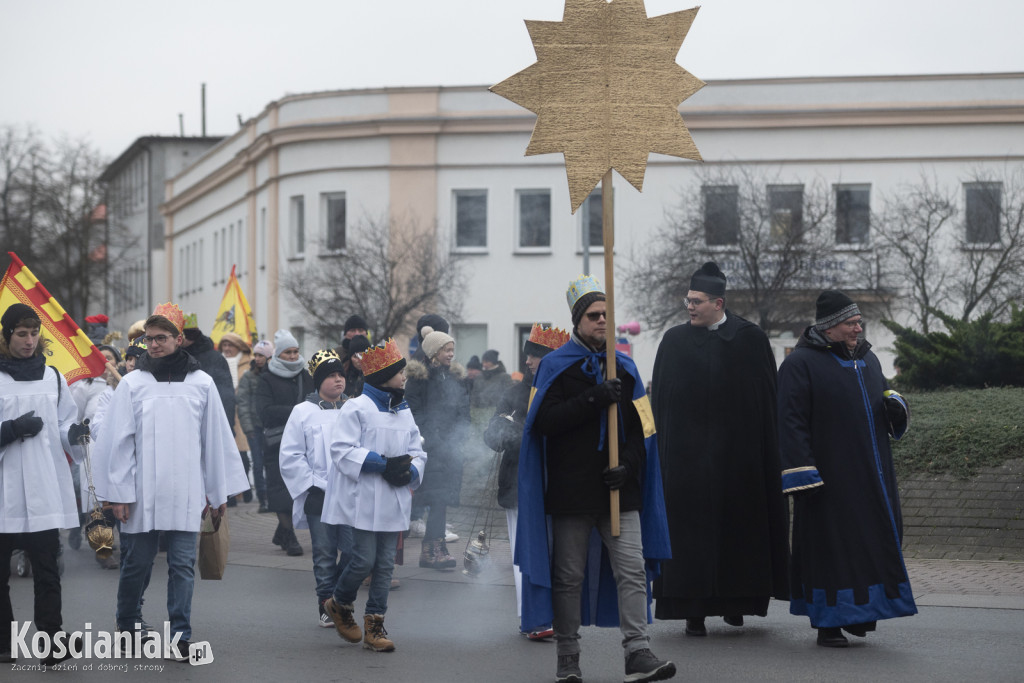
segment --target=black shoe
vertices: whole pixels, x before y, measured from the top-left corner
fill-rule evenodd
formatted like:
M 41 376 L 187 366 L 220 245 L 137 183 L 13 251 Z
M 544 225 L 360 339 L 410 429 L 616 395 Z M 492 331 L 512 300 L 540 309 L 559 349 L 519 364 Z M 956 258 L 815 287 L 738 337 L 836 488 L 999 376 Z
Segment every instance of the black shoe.
M 555 679 L 556 683 L 582 683 L 582 676 L 579 664 L 579 653 L 558 655 L 557 660 L 557 666 Z
M 625 662 L 625 683 L 633 683 L 649 681 L 659 681 L 671 678 L 676 674 L 676 666 L 670 661 L 660 660 L 647 648 L 631 652 Z
M 817 643 L 819 646 L 836 648 L 844 648 L 848 646 L 848 640 L 842 634 L 840 628 L 836 627 L 830 628 L 818 628 Z
M 244 491 L 242 495 L 244 503 L 250 503 L 253 499 L 253 494 L 251 489 Z
M 237 501 L 235 496 L 230 496 L 232 497 L 229 497 L 226 504 L 228 508 L 235 507 L 237 506 Z
M 260 502 L 258 510 L 258 514 L 267 514 L 271 512 L 264 502 Z
M 723 617 L 726 624 L 736 627 L 742 627 L 744 624 L 744 620 L 742 615 L 731 615 Z
M 190 642 L 182 638 L 178 640 L 176 649 L 168 643 L 165 655 L 165 659 L 167 659 L 179 662 L 185 662 L 189 661 L 189 650 Z
M 867 631 L 868 630 L 865 624 L 850 624 L 842 627 L 842 630 L 856 637 L 866 637 Z
M 299 556 L 303 555 L 303 549 L 293 534 L 291 539 L 282 546 L 288 556 Z
M 704 618 L 688 618 L 686 621 L 686 626 L 685 633 L 689 636 L 707 636 L 707 630 L 704 623 Z

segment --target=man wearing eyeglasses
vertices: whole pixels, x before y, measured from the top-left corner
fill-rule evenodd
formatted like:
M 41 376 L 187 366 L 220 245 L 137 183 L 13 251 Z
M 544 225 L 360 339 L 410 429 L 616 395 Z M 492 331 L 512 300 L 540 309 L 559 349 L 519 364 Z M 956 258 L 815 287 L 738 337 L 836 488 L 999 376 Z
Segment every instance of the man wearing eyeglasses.
M 776 426 L 776 365 L 768 339 L 758 326 L 725 309 L 727 278 L 713 261 L 693 272 L 685 302 L 689 320 L 665 332 L 655 360 L 652 390 L 673 556 L 662 565 L 662 576 L 655 582 L 656 618 L 686 621 L 686 636 L 708 636 L 706 617 L 719 616 L 731 627 L 744 626 L 744 616 L 766 616 L 770 598 L 788 599 L 787 559 L 788 553 L 786 514 L 780 484 Z
M 649 575 L 669 553 L 662 490 L 649 403 L 634 362 L 622 353 L 616 354 L 616 377 L 605 379 L 605 346 L 608 338 L 606 298 L 600 283 L 590 275 L 571 282 L 567 296 L 573 324 L 571 340 L 543 358 L 538 367 L 523 433 L 519 469 L 519 513 L 515 555 L 522 574 L 522 630 L 551 622 L 556 642 L 556 682 L 580 683 L 580 624 L 618 625 L 622 634 L 627 681 L 656 681 L 673 677 L 677 669 L 672 662 L 660 660 L 651 652 L 647 625 Z M 609 406 L 618 407 L 619 466 L 609 468 Z M 620 534 L 613 537 L 610 530 L 610 490 L 620 491 Z M 583 601 L 584 576 L 594 577 Z M 601 568 L 587 566 L 589 558 L 602 558 Z M 601 540 L 591 547 L 595 528 Z
M 817 298 L 815 323 L 806 329 L 793 352 L 782 363 L 779 375 L 779 427 L 783 490 L 794 498 L 794 508 L 790 613 L 809 616 L 811 626 L 817 629 L 817 644 L 826 647 L 845 647 L 849 644 L 842 631 L 860 638 L 875 630 L 877 620 L 911 615 L 917 612 L 901 551 L 902 521 L 889 437 L 900 438 L 908 426 L 909 411 L 905 399 L 890 390 L 871 346 L 862 336 L 864 320 L 857 304 L 842 292 L 829 289 Z
M 196 556 L 196 545 L 203 509 L 208 501 L 214 521 L 224 514 L 227 498 L 250 488 L 213 378 L 201 370 L 198 361 L 181 348 L 184 317 L 179 307 L 163 303 L 145 322 L 146 353 L 139 358 L 136 371 L 125 375 L 112 396 L 96 448 L 94 474 L 98 498 L 110 502 L 115 518 L 121 522 L 121 561 L 116 610 L 117 629 L 124 631 L 145 630 L 141 607 L 162 531 L 167 544 L 169 624 L 172 636 L 179 635 L 177 652 L 167 652 L 168 657 L 185 662 L 192 633 L 190 618 Z

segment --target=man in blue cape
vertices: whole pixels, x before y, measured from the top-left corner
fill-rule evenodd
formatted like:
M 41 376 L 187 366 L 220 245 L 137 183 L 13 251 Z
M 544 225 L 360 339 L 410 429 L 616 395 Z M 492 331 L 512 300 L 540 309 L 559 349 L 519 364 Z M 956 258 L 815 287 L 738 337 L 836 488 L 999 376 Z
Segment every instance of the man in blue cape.
M 580 625 L 619 626 L 623 636 L 626 682 L 670 679 L 676 672 L 675 664 L 657 659 L 650 651 L 647 625 L 650 621 L 650 583 L 659 572 L 659 562 L 671 556 L 652 412 L 636 367 L 630 357 L 617 353 L 617 376 L 605 380 L 606 302 L 601 284 L 589 275 L 570 283 L 567 298 L 574 326 L 570 341 L 542 359 L 536 375 L 522 442 L 519 465 L 519 522 L 514 559 L 523 574 L 522 629 L 551 623 L 556 636 L 558 661 L 556 681 L 576 683 L 582 680 L 579 664 L 579 629 Z M 618 405 L 620 459 L 618 467 L 609 468 L 607 418 L 610 405 Z M 620 493 L 620 535 L 610 535 L 610 489 Z

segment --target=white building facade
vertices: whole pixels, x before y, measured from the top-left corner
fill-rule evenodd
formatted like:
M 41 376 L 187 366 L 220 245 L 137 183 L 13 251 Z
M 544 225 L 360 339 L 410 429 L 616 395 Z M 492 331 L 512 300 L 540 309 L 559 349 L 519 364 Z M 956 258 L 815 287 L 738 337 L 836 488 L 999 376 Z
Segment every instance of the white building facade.
M 315 327 L 278 286 L 282 274 L 325 261 L 345 268 L 345 240 L 373 220 L 436 225 L 438 248 L 463 255 L 468 276 L 462 319 L 452 323 L 460 361 L 494 347 L 511 371 L 518 365 L 522 340 L 533 322 L 570 326 L 564 294 L 568 281 L 583 271 L 583 235 L 599 222 L 599 198 L 592 197 L 572 216 L 562 155 L 523 156 L 536 117 L 481 87 L 437 87 L 325 92 L 291 96 L 278 100 L 167 183 L 164 206 L 165 247 L 152 271 L 162 295 L 199 314 L 200 327 L 210 328 L 233 263 L 264 337 L 283 326 L 297 332 L 305 354 L 340 341 L 303 333 Z M 881 196 L 926 174 L 944 184 L 970 190 L 966 183 L 980 171 L 1000 172 L 1024 160 L 1024 74 L 777 79 L 712 82 L 680 108 L 704 160 L 703 164 L 652 154 L 641 194 L 615 176 L 616 316 L 619 325 L 635 317 L 635 304 L 618 283 L 632 253 L 647 246 L 657 228 L 710 168 L 751 167 L 767 168 L 778 182 L 796 187 L 819 178 L 837 194 L 837 260 L 847 251 L 871 249 L 870 214 Z M 661 332 L 645 330 L 630 339 L 642 375 L 649 377 Z M 878 325 L 869 334 L 888 372 L 892 372 L 891 340 Z M 604 270 L 599 238 L 595 231 L 589 269 L 600 276 Z M 793 339 L 775 340 L 779 360 Z

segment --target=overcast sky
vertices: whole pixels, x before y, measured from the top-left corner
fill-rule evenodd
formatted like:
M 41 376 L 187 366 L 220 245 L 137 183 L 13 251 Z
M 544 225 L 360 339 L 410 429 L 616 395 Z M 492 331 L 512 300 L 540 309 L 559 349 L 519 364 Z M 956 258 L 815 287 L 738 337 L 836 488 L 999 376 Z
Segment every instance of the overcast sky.
M 111 159 L 142 134 L 177 135 L 179 113 L 184 113 L 186 135 L 200 133 L 200 83 L 207 83 L 207 134 L 230 134 L 237 129 L 237 114 L 248 119 L 285 94 L 323 90 L 406 85 L 491 85 L 529 65 L 535 58 L 523 19 L 561 20 L 563 0 L 186 0 L 155 2 L 148 0 L 0 0 L 0 124 L 32 124 L 42 135 L 86 137 Z M 999 72 L 1024 71 L 1024 3 L 1020 0 L 975 0 L 971 4 L 924 0 L 706 0 L 677 59 L 681 65 L 704 80 L 760 77 Z M 646 0 L 649 16 L 690 8 L 692 0 Z

